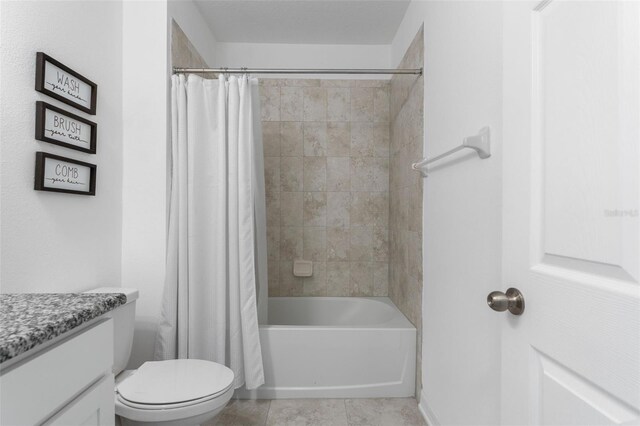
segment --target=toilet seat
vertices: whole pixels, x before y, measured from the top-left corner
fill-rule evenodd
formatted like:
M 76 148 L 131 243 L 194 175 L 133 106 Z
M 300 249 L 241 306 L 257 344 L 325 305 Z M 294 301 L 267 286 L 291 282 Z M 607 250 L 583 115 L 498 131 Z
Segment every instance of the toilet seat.
M 142 404 L 130 401 L 120 395 L 122 394 L 117 393 L 117 398 L 120 403 L 127 406 L 135 409 L 152 410 L 163 410 L 181 408 L 192 406 L 204 403 L 211 400 L 218 398 L 230 389 L 231 385 L 229 387 L 215 394 L 205 397 L 199 399 L 176 403 L 160 404 Z
M 228 367 L 209 361 L 189 359 L 185 360 L 171 360 L 145 363 L 137 370 L 119 380 L 116 386 L 116 414 L 132 420 L 147 422 L 177 420 L 204 414 L 224 407 L 233 394 L 233 373 Z

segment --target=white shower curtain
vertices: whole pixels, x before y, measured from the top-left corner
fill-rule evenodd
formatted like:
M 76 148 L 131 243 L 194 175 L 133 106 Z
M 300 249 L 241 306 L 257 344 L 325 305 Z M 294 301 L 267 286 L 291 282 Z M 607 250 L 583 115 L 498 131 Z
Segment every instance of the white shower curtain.
M 235 374 L 235 389 L 245 384 L 249 390 L 264 384 L 264 377 L 258 327 L 258 292 L 260 297 L 261 316 L 266 314 L 266 221 L 262 148 L 257 80 L 246 77 L 210 80 L 193 75 L 175 75 L 172 79 L 172 150 L 171 185 L 166 278 L 161 319 L 158 330 L 155 359 L 195 358 L 214 361 L 229 366 Z

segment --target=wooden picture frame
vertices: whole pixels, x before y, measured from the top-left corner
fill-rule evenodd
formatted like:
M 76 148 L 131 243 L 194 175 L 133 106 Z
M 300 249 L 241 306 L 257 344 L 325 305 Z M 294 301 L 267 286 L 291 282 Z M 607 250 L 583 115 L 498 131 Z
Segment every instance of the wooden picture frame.
M 97 166 L 93 164 L 87 163 L 64 157 L 43 152 L 36 152 L 35 173 L 34 190 L 95 196 L 96 190 L 96 180 Z M 80 189 L 73 189 L 75 187 Z
M 41 52 L 37 52 L 36 59 L 36 82 L 35 87 L 36 91 L 40 92 L 89 114 L 96 115 L 97 90 L 97 84 L 88 79 L 55 59 Z
M 97 138 L 97 124 L 81 117 L 42 101 L 36 101 L 35 139 L 92 154 L 96 154 Z

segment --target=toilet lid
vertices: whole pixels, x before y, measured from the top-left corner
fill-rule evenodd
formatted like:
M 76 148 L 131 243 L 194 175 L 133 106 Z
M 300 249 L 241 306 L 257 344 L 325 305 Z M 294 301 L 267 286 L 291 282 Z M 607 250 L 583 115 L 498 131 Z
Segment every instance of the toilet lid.
M 190 359 L 145 362 L 134 374 L 133 374 L 118 384 L 117 391 L 122 398 L 131 402 L 142 404 L 174 404 L 204 398 L 227 390 L 232 384 L 234 377 L 233 372 L 226 366 L 209 361 Z

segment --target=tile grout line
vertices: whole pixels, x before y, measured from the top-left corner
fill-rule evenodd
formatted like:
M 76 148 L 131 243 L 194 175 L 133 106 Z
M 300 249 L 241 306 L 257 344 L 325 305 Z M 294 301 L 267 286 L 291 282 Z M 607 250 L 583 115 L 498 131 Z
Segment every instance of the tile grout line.
M 273 400 L 271 399 L 269 399 L 269 405 L 267 410 L 267 414 L 265 418 L 264 425 L 262 426 L 267 426 L 270 413 L 271 405 Z
M 349 426 L 349 417 L 347 412 L 346 399 L 347 398 L 343 398 L 343 402 L 345 413 L 345 417 L 347 424 L 347 426 Z

